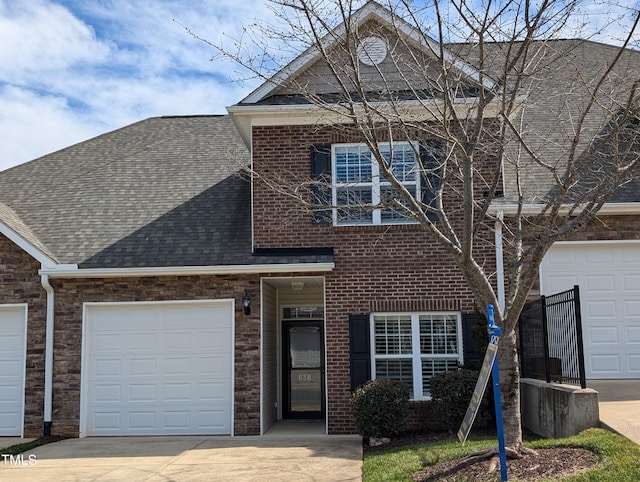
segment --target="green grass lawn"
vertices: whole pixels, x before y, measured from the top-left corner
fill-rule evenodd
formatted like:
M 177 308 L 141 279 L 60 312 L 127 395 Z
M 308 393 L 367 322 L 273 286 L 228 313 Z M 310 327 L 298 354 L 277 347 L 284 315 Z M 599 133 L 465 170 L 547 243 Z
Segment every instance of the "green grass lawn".
M 526 446 L 536 449 L 559 447 L 572 447 L 588 449 L 597 454 L 601 464 L 580 475 L 556 479 L 567 482 L 640 482 L 640 447 L 621 436 L 602 429 L 589 429 L 577 435 L 563 439 L 538 439 L 525 441 Z M 474 452 L 497 445 L 495 438 L 481 438 L 469 441 L 463 446 L 455 439 L 395 448 L 388 451 L 365 454 L 363 468 L 363 482 L 411 481 L 413 474 L 426 466 L 434 465 L 442 461 L 457 459 Z

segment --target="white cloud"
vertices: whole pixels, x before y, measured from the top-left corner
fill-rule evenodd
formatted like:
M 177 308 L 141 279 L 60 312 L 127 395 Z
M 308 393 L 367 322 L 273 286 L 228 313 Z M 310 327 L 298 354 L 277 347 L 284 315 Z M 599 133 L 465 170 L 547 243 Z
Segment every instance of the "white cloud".
M 234 41 L 261 35 L 252 27 L 255 21 L 283 25 L 269 8 L 266 0 L 91 0 L 0 0 L 0 170 L 99 134 L 151 116 L 192 114 L 225 113 L 224 107 L 240 100 L 260 82 L 255 80 L 242 84 L 232 81 L 242 77 L 241 68 L 217 54 L 214 48 L 190 36 L 184 27 L 215 44 L 233 48 Z
M 0 0 L 0 78 L 6 82 L 38 81 L 43 74 L 71 67 L 82 62 L 98 63 L 108 58 L 111 49 L 105 44 L 97 41 L 91 28 L 81 22 L 63 7 L 43 1 L 20 2 Z
M 0 141 L 2 145 L 0 162 L 3 168 L 7 168 L 17 164 L 16 160 L 26 161 L 54 151 L 96 135 L 102 130 L 98 124 L 87 122 L 69 108 L 64 98 L 51 96 L 42 96 L 20 88 L 11 87 L 0 88 Z
M 224 107 L 240 101 L 255 84 L 243 86 L 231 81 L 235 67 L 230 62 L 210 61 L 215 52 L 212 47 L 195 39 L 185 31 L 184 25 L 215 43 L 224 33 L 237 38 L 245 25 L 253 18 L 266 18 L 269 14 L 264 1 L 209 0 L 198 2 L 187 0 L 158 0 L 151 2 L 140 0 L 30 0 L 26 2 L 0 0 L 0 158 L 0 170 L 150 116 L 225 113 Z

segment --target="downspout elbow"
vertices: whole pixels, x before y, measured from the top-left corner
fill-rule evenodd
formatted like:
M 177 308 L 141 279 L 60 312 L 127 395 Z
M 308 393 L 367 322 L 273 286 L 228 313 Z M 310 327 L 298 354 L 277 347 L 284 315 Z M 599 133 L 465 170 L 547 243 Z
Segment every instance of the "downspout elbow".
M 41 283 L 47 294 L 46 309 L 45 348 L 45 369 L 44 392 L 44 414 L 43 435 L 47 436 L 51 435 L 52 416 L 52 394 L 53 372 L 53 349 L 54 327 L 54 290 L 50 284 L 48 275 L 41 275 Z

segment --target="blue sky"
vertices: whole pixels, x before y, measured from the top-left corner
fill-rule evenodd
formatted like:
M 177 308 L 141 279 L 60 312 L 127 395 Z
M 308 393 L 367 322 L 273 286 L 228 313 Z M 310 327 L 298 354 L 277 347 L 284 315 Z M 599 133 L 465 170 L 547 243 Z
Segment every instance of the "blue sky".
M 213 114 L 225 113 L 225 107 L 239 101 L 258 84 L 234 82 L 238 68 L 228 61 L 211 59 L 216 54 L 212 48 L 190 36 L 185 30 L 186 26 L 216 44 L 223 35 L 233 38 L 240 36 L 242 28 L 257 18 L 267 18 L 271 14 L 262 0 L 0 0 L 0 171 L 7 168 L 145 118 L 158 115 Z
M 236 82 L 240 76 L 237 65 L 220 58 L 212 47 L 190 36 L 185 27 L 215 44 L 233 45 L 233 39 L 248 38 L 243 28 L 251 26 L 256 20 L 269 23 L 278 21 L 263 0 L 0 0 L 0 171 L 95 136 L 152 116 L 226 113 L 225 107 L 238 102 L 258 85 L 258 81 Z M 618 30 L 618 25 L 606 25 L 602 4 L 586 2 L 585 18 L 589 19 L 592 31 Z M 622 0 L 620 5 L 627 11 L 637 5 L 636 0 Z M 601 35 L 597 40 L 609 41 Z

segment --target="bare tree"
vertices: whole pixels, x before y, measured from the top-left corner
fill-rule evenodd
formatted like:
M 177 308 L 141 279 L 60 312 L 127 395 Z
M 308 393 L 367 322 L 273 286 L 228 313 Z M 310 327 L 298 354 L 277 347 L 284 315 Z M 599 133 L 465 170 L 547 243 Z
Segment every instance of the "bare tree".
M 617 47 L 598 47 L 599 57 L 590 58 L 591 43 L 584 40 L 557 40 L 565 34 L 585 33 L 591 19 L 581 14 L 582 3 L 577 0 L 517 0 L 494 2 L 389 0 L 385 5 L 339 0 L 272 0 L 281 23 L 247 30 L 248 38 L 231 46 L 213 46 L 273 87 L 273 95 L 280 94 L 315 107 L 324 125 L 334 125 L 354 133 L 369 148 L 388 187 L 378 199 L 362 199 L 357 189 L 350 189 L 349 178 L 331 199 L 331 178 L 299 179 L 281 172 L 279 177 L 253 173 L 272 188 L 293 197 L 308 209 L 332 211 L 335 223 L 360 211 L 379 210 L 420 223 L 449 253 L 467 281 L 479 305 L 494 304 L 497 324 L 504 328 L 500 344 L 501 378 L 506 439 L 514 454 L 522 453 L 516 326 L 524 303 L 537 282 L 540 263 L 551 245 L 588 224 L 615 192 L 640 177 L 639 159 L 637 80 L 640 76 L 639 52 L 629 50 L 638 24 L 638 11 L 628 10 L 630 21 Z M 494 249 L 494 229 L 501 230 L 504 243 L 504 280 L 496 280 L 496 266 L 486 265 L 478 254 L 482 247 Z M 416 138 L 430 141 L 409 144 L 416 167 L 405 171 L 399 144 Z M 301 73 L 296 64 L 285 65 L 273 54 L 314 59 Z M 278 50 L 253 50 L 245 48 L 253 39 L 257 45 L 278 45 Z M 374 11 L 386 16 L 386 22 L 367 15 Z M 603 4 L 597 14 L 609 12 Z

